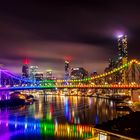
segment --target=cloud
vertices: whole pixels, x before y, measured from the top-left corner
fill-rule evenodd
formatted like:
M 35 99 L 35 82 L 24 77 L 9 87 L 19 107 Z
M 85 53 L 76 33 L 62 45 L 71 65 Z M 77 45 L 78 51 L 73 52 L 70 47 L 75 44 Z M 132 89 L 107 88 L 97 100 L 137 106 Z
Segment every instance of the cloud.
M 30 65 L 38 65 L 41 71 L 45 71 L 46 69 L 50 68 L 54 70 L 54 73 L 64 73 L 64 57 L 69 55 L 72 59 L 71 63 L 71 67 L 85 67 L 88 71 L 93 71 L 93 67 L 95 70 L 95 68 L 98 62 L 99 63 L 103 66 L 105 66 L 100 63 L 104 63 L 105 59 L 107 62 L 107 58 L 109 51 L 108 52 L 107 49 L 96 46 L 81 43 L 61 42 L 56 41 L 56 42 L 47 41 L 45 42 L 30 41 L 23 44 L 22 43 L 14 44 L 16 45 L 12 47 L 12 49 L 17 51 L 10 51 L 10 53 L 5 54 L 5 56 L 1 58 L 1 62 L 5 63 L 5 67 L 6 67 L 13 70 L 14 72 L 15 67 L 19 67 L 20 65 L 20 68 L 16 69 L 19 73 L 21 70 L 22 63 L 22 59 L 28 57 L 30 60 Z M 98 70 L 100 69 L 101 67 Z
M 6 3 L 0 5 L 0 19 L 0 62 L 4 64 L 9 70 L 15 71 L 19 73 L 21 72 L 22 60 L 27 56 L 30 60 L 31 65 L 39 65 L 41 71 L 43 71 L 48 68 L 52 68 L 57 75 L 63 75 L 64 71 L 64 57 L 69 56 L 72 58 L 71 67 L 75 67 L 80 66 L 84 67 L 91 72 L 95 69 L 100 72 L 102 72 L 107 64 L 109 58 L 115 56 L 117 53 L 117 45 L 116 32 L 121 31 L 128 34 L 129 58 L 135 57 L 140 58 L 137 50 L 139 49 L 140 39 L 139 41 L 140 8 L 137 0 L 135 2 L 123 1 L 106 1 L 103 3 L 97 0 L 93 1 L 88 0 L 84 1 L 77 2 L 72 0 L 68 2 L 68 4 L 64 1 L 46 3 L 36 2 L 34 4 L 30 3 Z

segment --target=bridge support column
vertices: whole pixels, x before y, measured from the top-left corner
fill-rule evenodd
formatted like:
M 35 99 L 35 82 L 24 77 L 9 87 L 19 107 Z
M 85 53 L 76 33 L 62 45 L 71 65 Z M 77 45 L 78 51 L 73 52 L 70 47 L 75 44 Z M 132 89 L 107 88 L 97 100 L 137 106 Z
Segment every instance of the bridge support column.
M 132 88 L 130 92 L 131 100 L 132 102 L 133 100 L 133 90 Z
M 138 89 L 134 89 L 136 90 L 132 89 L 131 92 L 131 100 L 134 102 L 140 102 L 140 90 Z

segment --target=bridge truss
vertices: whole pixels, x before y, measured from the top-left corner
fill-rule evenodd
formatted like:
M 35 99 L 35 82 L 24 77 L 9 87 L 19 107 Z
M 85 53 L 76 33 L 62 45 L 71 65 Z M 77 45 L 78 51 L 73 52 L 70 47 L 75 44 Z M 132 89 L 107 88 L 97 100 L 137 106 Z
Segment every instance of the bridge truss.
M 133 60 L 118 67 L 113 69 L 113 70 L 94 76 L 85 78 L 84 79 L 68 80 L 59 79 L 55 80 L 47 80 L 35 81 L 27 79 L 24 79 L 21 77 L 11 73 L 9 71 L 3 70 L 0 71 L 1 72 L 0 77 L 1 90 L 4 89 L 30 89 L 38 89 L 61 88 L 123 88 L 121 89 L 125 88 L 129 89 L 130 88 L 135 88 L 139 89 L 140 87 L 140 61 L 133 59 Z M 2 76 L 3 74 L 4 78 L 2 80 Z

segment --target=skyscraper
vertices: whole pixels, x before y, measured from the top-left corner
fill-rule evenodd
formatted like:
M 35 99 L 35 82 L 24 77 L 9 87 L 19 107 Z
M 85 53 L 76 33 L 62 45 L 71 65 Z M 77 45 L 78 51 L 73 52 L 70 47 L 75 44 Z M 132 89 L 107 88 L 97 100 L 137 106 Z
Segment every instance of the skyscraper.
M 23 61 L 22 72 L 22 77 L 24 78 L 28 78 L 29 76 L 29 61 L 26 57 Z
M 38 70 L 38 66 L 30 66 L 30 70 L 29 68 L 30 74 L 30 78 L 31 80 L 35 80 L 35 74 L 36 74 Z
M 121 64 L 126 64 L 128 61 L 128 53 L 127 40 L 127 36 L 125 35 L 121 35 L 119 36 L 118 37 L 118 62 L 119 62 L 118 66 L 123 65 Z M 121 70 L 123 71 L 119 72 L 121 76 L 121 82 L 126 84 L 127 82 L 127 77 L 126 70 Z M 119 75 L 118 77 L 120 77 Z
M 66 80 L 69 79 L 69 75 L 70 69 L 69 61 L 65 60 L 65 67 L 64 65 L 65 69 L 65 78 Z
M 29 66 L 26 64 L 25 63 L 22 67 L 22 77 L 24 78 L 28 78 L 29 76 Z
M 122 35 L 118 36 L 118 59 L 121 60 L 122 60 L 122 64 L 127 63 L 128 59 L 128 54 L 127 41 L 127 36 L 125 35 Z
M 105 72 L 108 72 L 122 65 L 127 63 L 128 61 L 128 53 L 127 40 L 127 36 L 125 35 L 119 35 L 117 39 L 117 44 L 118 52 L 117 56 L 113 57 L 114 58 L 109 59 L 109 65 L 105 70 Z M 108 80 L 108 83 L 118 82 L 125 83 L 127 82 L 127 79 L 126 70 L 123 70 L 116 72 L 115 76 L 112 75 L 107 77 L 106 80 L 107 82 Z
M 51 80 L 49 79 L 53 79 L 53 76 L 52 71 L 53 70 L 49 69 L 47 70 L 46 71 L 46 79 Z
M 35 80 L 39 81 L 42 80 L 43 80 L 43 72 L 36 72 L 35 75 Z
M 72 68 L 71 71 L 70 78 L 73 79 L 82 79 L 88 77 L 88 71 L 85 70 L 85 69 L 81 67 L 76 67 L 78 68 Z

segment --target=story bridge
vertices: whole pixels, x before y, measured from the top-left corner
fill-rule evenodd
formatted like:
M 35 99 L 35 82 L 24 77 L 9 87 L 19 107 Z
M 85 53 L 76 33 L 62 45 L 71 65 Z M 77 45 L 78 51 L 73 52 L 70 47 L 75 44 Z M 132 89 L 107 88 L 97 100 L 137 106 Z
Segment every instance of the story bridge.
M 140 61 L 134 59 L 126 63 L 121 65 L 111 70 L 98 75 L 87 77 L 83 79 L 67 80 L 62 79 L 52 80 L 45 80 L 35 81 L 23 78 L 6 70 L 0 70 L 0 85 L 1 85 L 0 90 L 23 90 L 34 89 L 38 90 L 43 89 L 62 89 L 67 88 L 71 89 L 76 88 L 83 89 L 81 88 L 98 89 L 140 89 Z M 2 74 L 4 78 L 1 78 L 2 76 Z

